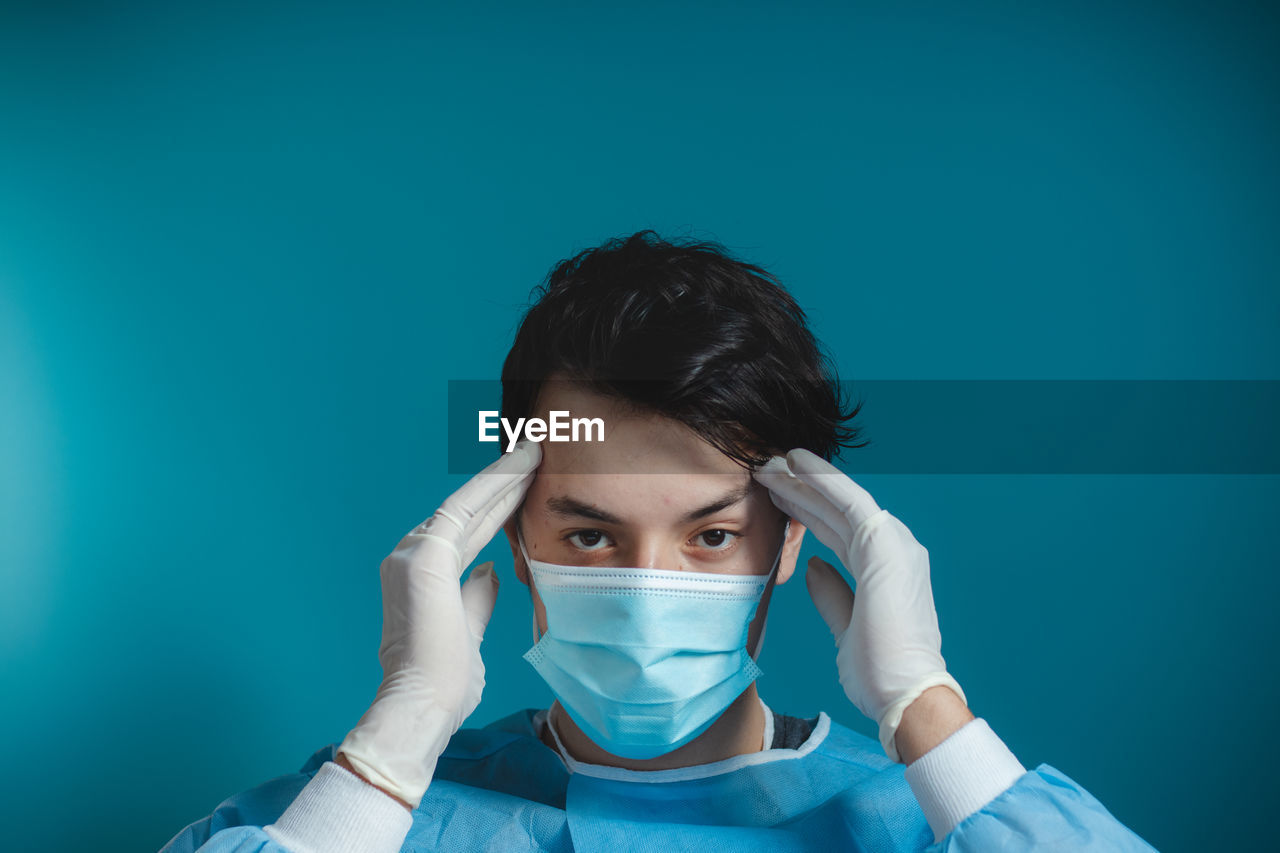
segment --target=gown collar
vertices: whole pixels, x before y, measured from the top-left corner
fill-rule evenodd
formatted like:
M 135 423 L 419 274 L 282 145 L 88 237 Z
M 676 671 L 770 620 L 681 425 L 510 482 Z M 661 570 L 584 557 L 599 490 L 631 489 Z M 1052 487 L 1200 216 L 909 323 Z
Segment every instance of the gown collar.
M 796 749 L 782 749 L 764 748 L 758 752 L 744 754 L 704 764 L 660 770 L 634 770 L 579 761 L 569 755 L 549 717 L 548 709 L 537 711 L 531 722 L 536 733 L 540 735 L 544 728 L 551 734 L 560 758 L 569 773 L 609 780 L 648 783 L 674 782 L 706 778 L 729 773 L 744 767 L 784 760 L 801 759 L 822 744 L 830 730 L 830 719 L 824 711 L 819 713 L 817 722 L 807 740 Z M 765 715 L 763 744 L 772 744 L 775 728 L 774 713 L 759 699 Z

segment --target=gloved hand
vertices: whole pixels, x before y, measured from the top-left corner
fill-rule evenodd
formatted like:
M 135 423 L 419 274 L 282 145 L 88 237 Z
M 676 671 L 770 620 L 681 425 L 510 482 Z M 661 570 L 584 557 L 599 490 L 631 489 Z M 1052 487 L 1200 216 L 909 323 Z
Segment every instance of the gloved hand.
M 890 759 L 901 762 L 894 740 L 905 709 L 928 688 L 945 684 L 966 702 L 959 684 L 947 673 L 930 582 L 928 553 L 900 520 L 878 506 L 870 494 L 842 472 L 809 450 L 794 449 L 784 458 L 776 456 L 755 472 L 755 478 L 769 489 L 773 504 L 805 525 L 825 545 L 836 552 L 856 582 L 856 597 L 835 567 L 815 557 L 810 560 L 805 582 L 819 611 L 836 638 L 838 678 L 849 698 L 862 713 L 878 723 L 880 742 Z
M 542 458 L 539 444 L 524 442 L 477 474 L 449 498 L 430 518 L 408 533 L 381 564 L 383 627 L 379 657 L 385 674 L 371 706 L 338 749 L 363 778 L 416 808 L 432 777 L 439 756 L 454 733 L 478 705 L 484 683 L 484 669 L 479 647 L 496 599 L 498 581 L 489 562 L 475 568 L 465 584 L 458 584 L 463 571 L 520 504 Z

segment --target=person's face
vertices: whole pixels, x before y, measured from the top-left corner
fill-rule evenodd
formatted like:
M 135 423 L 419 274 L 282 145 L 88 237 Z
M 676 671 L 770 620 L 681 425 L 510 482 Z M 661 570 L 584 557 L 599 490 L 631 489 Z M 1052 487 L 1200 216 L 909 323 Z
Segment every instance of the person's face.
M 617 401 L 569 383 L 556 382 L 545 385 L 535 415 L 545 419 L 549 410 L 566 410 L 574 417 L 600 417 L 606 426 L 603 442 L 542 443 L 543 460 L 521 508 L 506 526 L 519 579 L 529 585 L 531 580 L 516 539 L 518 524 L 531 559 L 562 565 L 640 568 L 728 574 L 767 574 L 780 547 L 784 549 L 774 583 L 783 584 L 792 575 L 805 529 L 793 519 L 783 548 L 784 514 L 774 506 L 766 489 L 754 480 L 747 469 L 709 445 L 683 424 L 658 415 L 638 414 Z M 753 648 L 767 610 L 771 587 L 766 592 L 749 631 L 748 648 Z M 535 586 L 531 594 L 540 631 L 547 631 L 545 611 Z

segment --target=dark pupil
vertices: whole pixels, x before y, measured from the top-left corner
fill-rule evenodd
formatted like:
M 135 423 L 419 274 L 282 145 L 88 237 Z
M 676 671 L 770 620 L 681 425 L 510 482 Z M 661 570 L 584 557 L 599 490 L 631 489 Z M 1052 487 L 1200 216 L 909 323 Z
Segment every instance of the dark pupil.
M 596 544 L 600 541 L 601 533 L 598 531 L 584 531 L 579 533 L 580 539 L 584 546 L 592 546 Z
M 718 530 L 713 530 L 703 534 L 705 543 L 711 546 L 717 546 L 723 543 L 724 539 L 724 531 Z

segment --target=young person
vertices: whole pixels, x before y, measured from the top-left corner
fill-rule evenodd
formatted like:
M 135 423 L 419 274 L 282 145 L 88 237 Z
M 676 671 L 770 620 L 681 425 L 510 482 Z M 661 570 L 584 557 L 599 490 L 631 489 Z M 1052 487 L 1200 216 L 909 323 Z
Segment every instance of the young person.
M 523 320 L 503 369 L 503 417 L 511 421 L 562 411 L 604 422 L 603 441 L 522 443 L 473 478 L 403 539 L 382 564 L 384 678 L 371 707 L 342 742 L 319 750 L 301 770 L 234 797 L 172 839 L 165 851 L 230 851 L 563 850 L 1151 850 L 1079 785 L 1046 763 L 1028 772 L 984 721 L 970 713 L 964 691 L 946 669 L 930 585 L 928 553 L 903 524 L 828 460 L 843 447 L 861 446 L 832 371 L 809 331 L 803 312 L 772 275 L 707 243 L 671 242 L 643 232 L 579 254 L 555 267 Z M 756 692 L 757 658 L 773 588 L 790 580 L 807 531 L 836 552 L 856 584 L 856 596 L 837 568 L 814 557 L 805 572 L 808 591 L 837 641 L 837 672 L 850 702 L 878 724 L 879 742 L 835 724 L 825 713 L 807 720 L 773 712 Z M 501 528 L 510 542 L 515 570 L 533 602 L 535 643 L 526 656 L 557 697 L 551 708 L 521 711 L 482 729 L 459 729 L 480 701 L 485 671 L 479 648 L 498 590 L 491 563 L 464 571 Z

